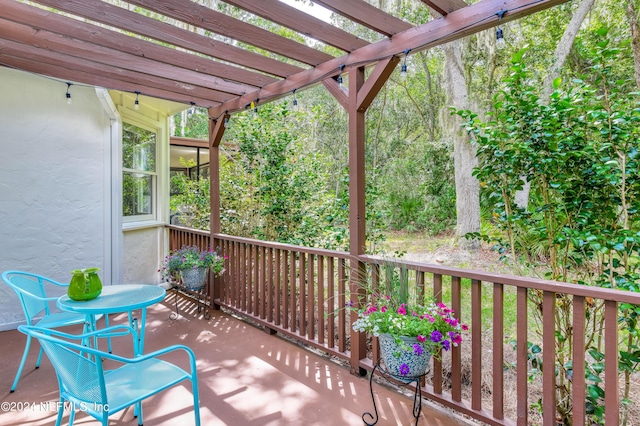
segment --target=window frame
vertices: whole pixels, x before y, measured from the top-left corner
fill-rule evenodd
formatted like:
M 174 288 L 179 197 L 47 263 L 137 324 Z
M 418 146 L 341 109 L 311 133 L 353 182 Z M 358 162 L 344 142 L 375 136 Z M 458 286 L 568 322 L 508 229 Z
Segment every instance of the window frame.
M 157 169 L 161 166 L 161 151 L 160 147 L 162 138 L 162 128 L 155 123 L 147 123 L 127 117 L 122 117 L 122 131 L 121 150 L 124 151 L 124 140 L 125 126 L 130 125 L 155 134 L 155 171 L 146 171 L 124 167 L 124 158 L 120 158 L 121 174 L 121 208 L 120 214 L 122 218 L 123 224 L 131 225 L 138 222 L 142 225 L 152 222 L 158 221 L 161 195 L 159 192 L 159 184 L 160 174 Z M 125 216 L 124 211 L 124 177 L 125 173 L 133 173 L 151 176 L 151 213 Z

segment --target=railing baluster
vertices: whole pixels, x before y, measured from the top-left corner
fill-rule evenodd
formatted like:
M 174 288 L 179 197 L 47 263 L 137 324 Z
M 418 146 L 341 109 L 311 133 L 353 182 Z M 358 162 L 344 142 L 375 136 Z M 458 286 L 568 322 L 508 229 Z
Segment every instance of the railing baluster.
M 274 249 L 270 248 L 267 248 L 268 254 L 267 260 L 266 277 L 265 283 L 267 290 L 267 296 L 266 317 L 267 321 L 271 323 L 273 322 L 273 316 L 274 294 L 274 267 L 273 263 L 274 259 Z
M 346 284 L 345 263 L 344 259 L 339 259 L 338 264 L 338 314 L 338 349 L 340 352 L 344 352 L 346 348 L 346 320 L 345 309 L 346 293 L 345 295 Z
M 572 388 L 573 414 L 573 426 L 585 426 L 585 397 L 586 393 L 585 380 L 585 298 L 581 296 L 573 296 L 573 335 Z
M 335 306 L 336 302 L 335 287 L 335 271 L 334 258 L 329 256 L 328 260 L 327 271 L 328 285 L 327 295 L 328 293 L 327 302 L 327 316 L 328 314 L 327 323 L 328 328 L 327 332 L 328 348 L 335 348 Z
M 461 401 L 462 396 L 461 389 L 461 354 L 460 347 L 453 347 L 451 350 L 451 379 L 452 385 L 451 396 L 454 401 Z M 451 306 L 455 314 L 459 319 L 462 315 L 461 308 L 461 279 L 458 277 L 451 277 L 451 293 L 452 301 Z
M 492 385 L 493 389 L 493 416 L 497 419 L 504 419 L 504 320 L 504 288 L 502 284 L 493 283 L 493 342 L 492 349 L 493 361 L 492 365 L 493 379 Z M 481 297 L 476 309 L 481 310 Z M 479 319 L 481 323 L 481 313 Z M 479 364 L 482 359 L 478 359 Z M 476 306 L 474 302 L 473 306 Z
M 438 356 L 436 356 L 433 361 L 434 376 L 433 377 L 433 388 L 435 394 L 442 394 L 443 386 L 443 369 L 442 360 L 440 355 L 442 351 L 439 349 L 439 354 L 433 354 Z M 442 302 L 442 275 L 438 274 L 433 274 L 433 278 L 434 298 L 436 302 Z
M 289 270 L 290 264 L 288 261 L 290 257 L 290 252 L 285 250 L 282 255 L 283 262 L 282 267 L 282 287 L 283 295 L 282 293 L 283 309 L 283 325 L 285 329 L 289 329 L 289 295 L 291 282 L 289 279 Z
M 517 289 L 517 332 L 516 355 L 517 359 L 516 378 L 517 406 L 517 426 L 525 426 L 528 424 L 528 412 L 529 408 L 528 399 L 528 297 L 526 288 L 521 287 Z
M 243 311 L 246 311 L 247 307 L 246 286 L 247 278 L 247 272 L 249 269 L 247 266 L 247 254 L 248 246 L 245 244 L 240 244 L 238 247 L 238 259 L 241 270 L 239 272 L 238 276 L 241 277 L 238 284 L 238 295 L 240 303 L 239 305 Z
M 555 304 L 556 296 L 555 292 L 543 291 L 543 298 L 543 371 L 555 371 Z M 545 374 L 543 377 L 543 394 L 542 398 L 543 420 L 543 426 L 556 426 L 556 403 L 555 374 Z
M 471 351 L 472 355 L 471 368 L 472 393 L 471 397 L 472 407 L 475 410 L 480 410 L 482 406 L 482 320 L 481 316 L 482 304 L 482 289 L 481 282 L 477 280 L 472 280 L 471 285 Z
M 299 322 L 298 327 L 300 335 L 304 336 L 306 333 L 306 288 L 305 284 L 306 272 L 306 257 L 303 252 L 298 253 L 299 257 L 299 268 L 298 277 L 299 281 L 298 285 L 299 297 L 299 303 L 300 309 L 298 318 Z
M 279 326 L 282 324 L 281 318 L 282 306 L 282 268 L 281 261 L 282 261 L 280 249 L 275 249 L 275 263 L 274 267 L 275 287 L 275 324 Z
M 325 256 L 317 256 L 317 263 L 318 274 L 317 287 L 317 304 L 318 308 L 317 312 L 318 332 L 318 343 L 323 344 L 325 343 L 325 327 L 326 319 L 324 318 L 325 308 Z
M 315 312 L 314 269 L 315 257 L 312 253 L 308 255 L 307 294 L 307 326 L 308 328 L 307 333 L 307 337 L 310 341 L 315 339 Z
M 261 319 L 265 319 L 266 317 L 265 313 L 266 297 L 266 290 L 267 258 L 267 247 L 260 247 L 259 278 L 259 285 L 257 294 L 258 302 L 258 314 Z
M 618 310 L 616 301 L 605 301 L 605 322 L 604 326 L 605 342 L 605 357 L 604 386 L 605 396 L 604 400 L 605 412 L 605 424 L 610 425 L 615 425 L 619 424 L 619 402 L 618 379 Z
M 371 272 L 372 290 L 375 292 L 380 291 L 381 284 L 380 283 L 380 265 L 376 264 L 371 264 Z M 371 349 L 372 353 L 372 358 L 374 363 L 380 359 L 380 351 L 379 340 L 376 336 L 372 336 L 372 345 Z
M 290 253 L 290 263 L 289 267 L 290 277 L 290 308 L 291 320 L 290 327 L 292 332 L 296 332 L 297 323 L 296 316 L 297 312 L 296 301 L 297 292 L 296 283 L 296 253 L 292 250 Z

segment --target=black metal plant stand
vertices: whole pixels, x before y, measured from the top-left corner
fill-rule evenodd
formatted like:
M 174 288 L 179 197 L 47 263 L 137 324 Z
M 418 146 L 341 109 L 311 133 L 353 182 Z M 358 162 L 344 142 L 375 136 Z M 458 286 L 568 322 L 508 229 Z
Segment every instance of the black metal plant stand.
M 178 292 L 181 292 L 196 300 L 198 314 L 205 308 L 204 316 L 205 320 L 209 320 L 211 316 L 209 309 L 207 309 L 208 304 L 207 304 L 209 293 L 208 280 L 201 289 L 196 290 L 188 288 L 188 287 L 180 282 L 175 283 L 172 289 L 174 292 L 174 298 L 175 312 L 170 313 L 170 319 L 175 320 L 179 318 Z
M 413 414 L 415 421 L 415 425 L 417 426 L 422 408 L 422 392 L 421 379 L 427 375 L 429 371 L 417 376 L 403 376 L 403 380 L 401 381 L 393 377 L 393 376 L 385 367 L 383 363 L 379 360 L 375 365 L 370 376 L 370 389 L 372 401 L 373 403 L 375 416 L 368 412 L 363 413 L 362 418 L 363 422 L 368 426 L 376 425 L 379 419 L 377 407 L 375 400 L 373 388 L 373 379 L 377 370 L 380 374 L 380 376 L 387 380 L 401 383 L 405 386 L 407 386 L 413 382 L 415 382 Z M 371 421 L 370 423 L 367 418 Z

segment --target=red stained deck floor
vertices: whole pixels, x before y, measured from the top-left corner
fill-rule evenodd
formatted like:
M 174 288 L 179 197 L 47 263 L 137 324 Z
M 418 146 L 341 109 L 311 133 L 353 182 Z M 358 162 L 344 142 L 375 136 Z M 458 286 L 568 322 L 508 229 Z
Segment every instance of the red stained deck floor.
M 220 311 L 212 311 L 211 319 L 205 320 L 188 300 L 180 299 L 181 315 L 176 321 L 168 318 L 174 307 L 174 296 L 170 291 L 165 301 L 149 309 L 146 331 L 145 352 L 174 344 L 183 344 L 192 348 L 197 356 L 202 426 L 341 425 L 364 425 L 361 417 L 364 411 L 373 411 L 368 378 L 350 375 L 345 367 L 235 318 Z M 54 425 L 57 414 L 58 387 L 53 368 L 45 356 L 39 370 L 34 369 L 39 344 L 34 342 L 17 389 L 14 393 L 8 393 L 24 347 L 25 336 L 15 330 L 0 332 L 0 425 Z M 193 425 L 193 408 L 189 383 L 185 382 L 143 402 L 144 425 Z M 374 389 L 380 417 L 378 425 L 412 425 L 415 421 L 411 414 L 413 399 L 375 382 Z M 441 426 L 466 424 L 446 411 L 424 403 L 419 425 Z M 110 416 L 110 425 L 137 425 L 131 408 Z M 96 421 L 82 413 L 77 413 L 75 425 L 94 425 Z M 117 341 L 113 352 L 130 350 L 127 343 Z M 186 356 L 168 358 L 186 367 Z M 125 315 L 111 317 L 111 324 L 126 321 Z M 63 424 L 69 420 L 66 411 Z

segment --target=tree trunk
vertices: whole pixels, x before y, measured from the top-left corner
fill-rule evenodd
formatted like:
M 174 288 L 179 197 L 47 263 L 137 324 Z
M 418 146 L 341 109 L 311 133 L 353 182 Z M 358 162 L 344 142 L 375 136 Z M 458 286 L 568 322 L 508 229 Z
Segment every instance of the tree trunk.
M 541 102 L 548 104 L 550 97 L 554 90 L 553 81 L 560 76 L 560 72 L 565 63 L 570 52 L 578 32 L 586 16 L 594 4 L 595 0 L 582 0 L 578 8 L 575 12 L 556 48 L 552 65 L 543 84 L 541 98 Z M 526 209 L 528 206 L 530 187 L 530 182 L 525 180 L 525 184 L 522 190 L 516 192 L 515 197 L 515 202 L 518 207 Z
M 631 42 L 633 53 L 635 73 L 635 78 L 638 88 L 640 88 L 640 28 L 638 24 L 638 20 L 634 4 L 634 0 L 627 0 L 625 7 L 625 9 L 631 32 Z
M 445 131 L 449 134 L 454 146 L 455 185 L 456 189 L 457 234 L 460 246 L 470 249 L 477 249 L 480 241 L 474 240 L 468 240 L 463 237 L 468 233 L 480 231 L 479 183 L 472 173 L 473 169 L 477 166 L 476 149 L 467 133 L 460 126 L 460 122 L 457 116 L 450 116 L 449 120 L 443 120 Z M 471 109 L 462 64 L 462 40 L 448 43 L 444 48 L 445 56 L 445 83 L 446 91 L 449 95 L 449 103 L 459 109 Z
M 554 92 L 553 81 L 560 76 L 560 72 L 570 52 L 578 32 L 586 16 L 594 4 L 595 0 L 583 0 L 575 12 L 556 48 L 553 62 L 550 68 L 546 78 L 543 84 L 543 92 L 541 98 L 542 102 L 548 103 L 550 95 Z

